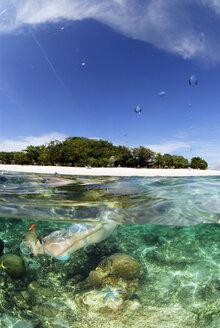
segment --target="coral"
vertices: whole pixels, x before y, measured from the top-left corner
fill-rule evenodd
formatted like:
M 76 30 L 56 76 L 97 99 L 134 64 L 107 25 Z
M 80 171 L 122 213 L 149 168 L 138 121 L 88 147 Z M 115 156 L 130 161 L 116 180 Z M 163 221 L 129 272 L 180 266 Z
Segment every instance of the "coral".
M 91 271 L 88 280 L 91 286 L 100 286 L 106 283 L 115 284 L 119 280 L 117 279 L 122 278 L 126 280 L 136 279 L 139 275 L 140 271 L 140 264 L 135 258 L 130 255 L 121 253 L 115 253 L 101 262 L 96 269 Z M 106 281 L 110 279 L 112 281 Z
M 3 255 L 0 259 L 0 267 L 13 278 L 21 278 L 24 276 L 25 272 L 26 271 L 24 262 L 22 258 L 16 255 L 12 254 L 5 254 L 7 255 Z
M 133 257 L 131 255 L 120 253 L 116 253 L 109 257 L 109 261 L 111 261 L 112 274 L 114 274 L 120 277 L 122 277 L 126 279 L 132 279 L 137 278 L 140 272 L 140 265 L 138 261 Z
M 107 289 L 97 291 L 96 289 L 85 291 L 76 297 L 76 301 L 79 307 L 86 311 L 90 316 L 90 313 L 97 312 L 102 313 L 104 310 L 117 312 L 123 310 L 126 300 L 132 297 L 137 289 L 138 285 L 138 277 L 140 270 L 140 264 L 135 258 L 127 254 L 120 253 L 116 253 L 105 259 L 100 263 L 96 269 L 91 271 L 87 280 L 88 284 L 88 287 L 96 287 L 100 286 Z M 104 298 L 99 295 L 101 294 L 106 294 Z M 119 297 L 115 296 L 121 294 Z M 104 303 L 105 307 L 102 307 Z
M 52 258 L 42 256 L 31 258 L 25 258 L 28 275 L 23 280 L 11 279 L 1 269 L 0 276 L 1 285 L 0 302 L 0 327 L 4 328 L 13 326 L 25 328 L 39 327 L 44 328 L 52 327 L 91 328 L 115 327 L 120 328 L 129 327 L 142 328 L 148 326 L 154 328 L 174 327 L 183 328 L 215 328 L 220 326 L 219 315 L 219 242 L 220 224 L 203 224 L 192 227 L 173 227 L 158 225 L 125 225 L 118 226 L 117 233 L 117 238 L 110 238 L 104 242 L 85 250 L 80 250 L 73 255 L 70 260 L 65 262 L 57 261 Z M 112 263 L 109 259 L 110 255 L 116 253 L 135 254 L 141 264 L 141 273 L 139 277 L 129 280 L 112 273 Z M 29 222 L 1 218 L 1 238 L 6 242 L 11 254 L 17 254 L 19 241 L 24 231 L 24 225 L 28 230 Z M 43 236 L 57 229 L 57 223 L 53 222 L 39 221 L 39 231 Z M 106 290 L 107 283 L 112 291 L 121 290 L 121 294 L 115 294 L 119 301 L 111 297 L 104 303 L 105 294 L 98 291 Z M 97 284 L 86 284 L 84 279 L 93 272 Z M 62 223 L 61 228 L 68 228 L 70 224 Z M 45 307 L 48 311 L 48 317 L 44 305 L 50 305 L 54 308 Z M 138 288 L 138 278 L 141 283 Z
M 92 270 L 89 275 L 90 284 L 94 286 L 100 286 L 102 283 L 102 275 L 99 271 L 95 270 Z

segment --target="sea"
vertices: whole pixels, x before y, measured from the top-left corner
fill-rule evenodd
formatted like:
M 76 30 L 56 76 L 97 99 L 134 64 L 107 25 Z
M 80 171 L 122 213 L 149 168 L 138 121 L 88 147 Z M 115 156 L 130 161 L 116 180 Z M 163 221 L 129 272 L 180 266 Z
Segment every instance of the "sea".
M 46 175 L 4 172 L 0 173 L 0 237 L 1 241 L 0 276 L 0 327 L 27 328 L 88 328 L 119 328 L 123 327 L 152 328 L 215 328 L 220 327 L 220 176 L 204 177 L 110 177 Z M 99 243 L 93 244 L 84 243 L 83 247 L 70 255 L 69 259 L 63 261 L 48 255 L 31 256 L 21 252 L 22 235 L 32 228 L 42 239 L 56 231 L 78 233 L 77 227 L 86 227 L 99 224 L 108 225 L 115 224 L 116 228 L 110 236 Z M 18 269 L 19 265 L 24 266 L 20 274 L 12 274 Z

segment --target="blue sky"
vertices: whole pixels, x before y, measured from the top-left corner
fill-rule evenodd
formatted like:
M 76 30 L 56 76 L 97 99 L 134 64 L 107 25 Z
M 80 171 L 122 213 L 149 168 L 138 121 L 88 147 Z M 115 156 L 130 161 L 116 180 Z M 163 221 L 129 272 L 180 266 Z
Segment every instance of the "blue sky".
M 105 0 L 52 0 L 2 0 L 0 6 L 0 151 L 20 150 L 31 144 L 38 145 L 57 139 L 62 140 L 69 136 L 81 136 L 105 139 L 116 145 L 121 144 L 131 147 L 143 145 L 162 153 L 180 154 L 188 158 L 199 156 L 207 160 L 211 168 L 220 168 L 220 38 L 220 2 L 215 0 L 165 0 Z M 190 86 L 188 80 L 193 73 L 198 79 L 198 85 L 194 87 Z M 134 109 L 138 104 L 142 109 L 141 115 L 135 114 Z M 160 91 L 165 91 L 165 96 L 159 97 Z

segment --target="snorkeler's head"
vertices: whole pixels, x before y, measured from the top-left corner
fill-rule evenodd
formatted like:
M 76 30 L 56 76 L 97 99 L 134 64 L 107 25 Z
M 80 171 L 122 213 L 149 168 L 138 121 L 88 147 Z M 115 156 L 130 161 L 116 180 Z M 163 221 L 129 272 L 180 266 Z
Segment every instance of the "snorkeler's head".
M 24 243 L 37 242 L 35 241 L 39 240 L 38 234 L 33 230 L 30 230 L 26 232 L 22 235 L 22 240 Z
M 38 241 L 41 243 L 41 239 L 38 235 L 34 230 L 30 230 L 26 232 L 25 232 L 22 237 L 22 241 L 20 245 L 20 249 L 23 254 L 31 257 L 32 255 L 33 257 L 33 250 L 35 246 Z

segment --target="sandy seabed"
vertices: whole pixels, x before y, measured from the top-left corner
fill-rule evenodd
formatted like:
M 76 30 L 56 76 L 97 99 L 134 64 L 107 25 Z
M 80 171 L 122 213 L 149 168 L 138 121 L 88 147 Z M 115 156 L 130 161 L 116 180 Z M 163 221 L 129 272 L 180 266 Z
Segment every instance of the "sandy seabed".
M 121 168 L 97 168 L 75 167 L 49 166 L 42 166 L 20 165 L 12 165 L 0 164 L 0 171 L 17 172 L 31 173 L 48 174 L 76 175 L 77 176 L 137 176 L 154 177 L 158 176 L 171 177 L 176 177 L 199 176 L 220 176 L 220 171 L 214 170 L 209 170 L 187 169 L 153 169 Z

